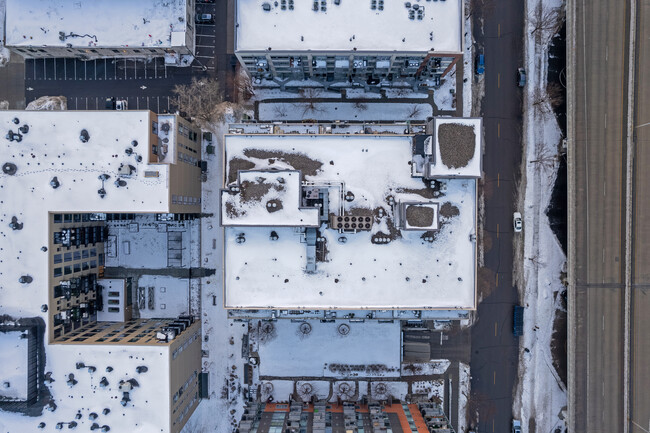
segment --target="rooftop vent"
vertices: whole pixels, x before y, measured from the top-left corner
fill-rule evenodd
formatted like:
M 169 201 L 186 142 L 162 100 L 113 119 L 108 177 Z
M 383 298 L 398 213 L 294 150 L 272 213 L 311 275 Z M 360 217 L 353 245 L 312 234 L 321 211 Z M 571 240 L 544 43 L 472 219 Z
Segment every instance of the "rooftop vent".
M 20 122 L 19 118 L 15 117 L 17 118 L 15 118 L 11 121 L 15 124 L 19 124 Z
M 86 129 L 82 129 L 80 135 L 80 139 L 82 143 L 86 143 L 89 141 L 90 137 L 90 136 L 87 130 Z
M 23 223 L 19 223 L 16 216 L 14 216 L 11 218 L 11 222 L 9 225 L 10 228 L 12 228 L 12 230 L 22 230 L 23 226 Z
M 17 167 L 15 164 L 8 162 L 4 164 L 3 163 L 2 169 L 3 173 L 9 175 L 14 175 L 17 171 Z
M 11 130 L 9 130 L 5 137 L 7 140 L 12 141 L 21 142 L 22 140 L 22 135 L 18 133 L 15 133 Z
M 19 131 L 23 133 L 23 134 L 27 134 L 29 130 L 29 126 L 26 124 L 22 125 L 24 126 L 19 127 Z
M 262 6 L 263 10 L 268 12 L 269 11 L 271 10 L 271 5 L 267 2 L 263 3 Z
M 60 185 L 60 181 L 59 183 L 57 176 L 53 177 L 51 181 L 50 180 L 50 185 L 53 189 L 57 189 Z

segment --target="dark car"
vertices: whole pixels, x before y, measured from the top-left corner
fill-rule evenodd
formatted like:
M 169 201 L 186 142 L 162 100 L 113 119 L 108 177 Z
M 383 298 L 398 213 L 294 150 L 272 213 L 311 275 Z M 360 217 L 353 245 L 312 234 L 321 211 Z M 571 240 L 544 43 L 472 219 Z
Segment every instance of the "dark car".
M 195 17 L 195 22 L 198 24 L 213 24 L 214 22 L 214 17 L 212 14 L 206 13 L 197 13 Z
M 517 81 L 518 87 L 525 87 L 526 81 L 526 72 L 524 68 L 518 68 L 517 75 Z

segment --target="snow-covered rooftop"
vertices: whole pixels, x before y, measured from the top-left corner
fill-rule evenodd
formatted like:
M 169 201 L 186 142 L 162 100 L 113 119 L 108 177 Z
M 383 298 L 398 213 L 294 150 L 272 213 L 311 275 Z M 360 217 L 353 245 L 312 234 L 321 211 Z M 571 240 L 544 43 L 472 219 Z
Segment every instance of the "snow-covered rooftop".
M 308 226 L 317 227 L 319 223 L 319 214 L 317 208 L 304 208 L 300 206 L 301 190 L 301 175 L 299 171 L 292 170 L 272 172 L 251 170 L 238 172 L 238 182 L 235 193 L 227 189 L 221 193 L 222 213 L 221 220 L 223 225 L 244 226 Z
M 23 331 L 15 332 L 4 332 L 0 331 L 0 399 L 17 400 L 28 400 L 28 339 L 23 337 Z
M 373 321 L 362 323 L 349 323 L 340 321 L 335 323 L 321 323 L 318 319 L 295 324 L 289 320 L 280 320 L 273 323 L 274 330 L 268 335 L 260 334 L 258 351 L 260 358 L 260 376 L 312 376 L 333 377 L 358 376 L 399 376 L 400 364 L 400 326 L 399 321 L 392 323 L 380 323 Z M 341 366 L 357 366 L 356 372 L 346 371 Z M 372 368 L 364 368 L 373 365 L 382 367 L 373 372 Z
M 242 167 L 252 170 L 300 170 L 307 185 L 328 188 L 328 217 L 359 215 L 370 218 L 370 227 L 355 233 L 342 233 L 323 223 L 319 229 L 315 272 L 306 272 L 307 252 L 305 230 L 294 227 L 225 227 L 225 306 L 231 308 L 291 308 L 300 309 L 361 308 L 384 309 L 475 308 L 475 276 L 476 182 L 472 179 L 446 179 L 431 184 L 410 176 L 413 141 L 411 136 L 255 135 L 230 135 L 225 138 L 226 184 L 236 184 L 236 171 Z M 394 211 L 402 203 L 438 203 L 439 230 L 400 230 Z
M 56 423 L 75 421 L 83 431 L 89 431 L 90 426 L 96 422 L 99 426 L 108 425 L 111 432 L 125 432 L 144 433 L 169 431 L 169 418 L 167 414 L 170 402 L 169 346 L 134 346 L 86 345 L 49 345 L 47 356 L 47 371 L 53 372 L 50 392 L 57 407 L 54 412 L 44 411 L 40 417 L 31 419 L 20 414 L 3 412 L 0 421 L 1 431 L 39 431 L 36 427 L 39 422 L 45 422 L 48 431 L 54 432 Z M 124 408 L 120 403 L 123 396 L 119 381 L 135 379 L 138 385 L 129 392 L 130 401 Z M 68 374 L 73 374 L 77 383 L 70 387 L 68 383 Z M 135 369 L 140 366 L 146 366 L 149 371 L 138 374 Z M 92 422 L 89 417 L 90 413 L 98 414 L 98 418 Z M 107 386 L 103 387 L 99 383 L 104 376 L 107 381 Z M 86 368 L 76 369 L 77 362 L 85 364 Z M 74 419 L 78 411 L 82 414 L 81 419 Z M 87 367 L 95 367 L 95 372 L 90 372 Z M 104 409 L 109 409 L 109 413 L 103 414 Z M 112 367 L 112 371 L 107 371 L 107 367 Z
M 433 147 L 433 162 L 429 165 L 428 174 L 432 177 L 481 177 L 482 171 L 481 163 L 482 159 L 482 118 L 453 118 L 435 117 L 434 122 Z
M 169 212 L 168 164 L 148 164 L 148 146 L 151 128 L 150 111 L 132 111 L 124 112 L 108 111 L 86 112 L 81 111 L 59 112 L 0 111 L 0 164 L 12 163 L 17 167 L 15 175 L 0 173 L 0 198 L 3 210 L 0 220 L 0 231 L 3 247 L 0 251 L 0 306 L 4 313 L 19 317 L 30 316 L 47 316 L 40 311 L 40 306 L 48 301 L 47 283 L 48 253 L 40 250 L 48 243 L 48 212 Z M 21 285 L 19 297 L 13 293 L 21 275 L 31 275 L 34 279 L 33 283 Z M 5 137 L 9 130 L 22 135 L 22 141 L 9 141 Z M 23 230 L 12 230 L 9 226 L 13 216 L 23 225 Z M 79 139 L 83 128 L 88 132 L 89 139 L 85 144 Z M 117 172 L 129 166 L 136 168 L 129 174 Z M 119 187 L 115 184 L 118 177 L 127 184 Z M 29 128 L 25 134 L 17 129 L 25 125 Z M 103 187 L 106 193 L 103 199 L 97 191 Z M 105 173 L 111 177 L 104 181 L 98 178 Z M 55 177 L 59 187 L 53 188 L 52 183 Z M 125 149 L 132 149 L 132 155 L 125 153 Z
M 187 0 L 80 0 L 70 1 L 48 0 L 6 0 L 6 46 L 59 46 L 64 47 L 68 44 L 77 47 L 171 47 L 180 41 L 185 42 L 187 18 L 192 19 L 187 8 Z M 60 33 L 64 35 L 62 41 Z
M 293 0 L 284 0 L 276 2 L 269 0 L 237 0 L 236 50 L 241 51 L 265 51 L 269 49 L 275 51 L 346 51 L 415 52 L 432 51 L 440 53 L 462 53 L 462 0 L 442 0 L 438 1 L 412 0 L 410 8 L 405 7 L 405 2 L 386 0 L 343 0 L 338 4 L 332 0 L 309 1 Z M 264 3 L 270 5 L 270 11 L 263 10 Z M 422 20 L 417 17 L 422 10 Z M 413 19 L 408 18 L 413 12 Z M 312 10 L 315 5 L 318 11 Z

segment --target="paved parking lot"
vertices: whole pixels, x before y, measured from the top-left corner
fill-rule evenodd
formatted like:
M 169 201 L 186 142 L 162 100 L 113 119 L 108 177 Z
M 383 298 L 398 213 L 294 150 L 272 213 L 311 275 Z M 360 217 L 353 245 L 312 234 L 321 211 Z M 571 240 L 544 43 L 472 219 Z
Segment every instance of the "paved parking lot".
M 127 100 L 129 110 L 141 110 L 148 109 L 158 113 L 163 113 L 174 112 L 175 108 L 171 103 L 169 96 L 121 96 L 117 95 L 116 99 Z M 68 110 L 101 110 L 105 109 L 105 102 L 106 98 L 114 95 L 108 95 L 104 97 L 88 97 L 84 96 L 78 97 L 68 97 Z
M 196 24 L 196 50 L 195 61 L 192 66 L 193 71 L 206 70 L 211 74 L 214 72 L 217 66 L 216 64 L 215 53 L 217 34 L 217 25 L 215 20 L 215 23 L 209 24 Z M 217 13 L 217 3 L 207 4 L 196 3 L 196 13 L 208 13 L 216 17 Z
M 142 59 L 115 59 L 83 60 L 71 58 L 51 58 L 47 59 L 26 59 L 25 64 L 25 80 L 29 86 L 29 81 L 52 80 L 123 80 L 161 79 L 168 77 L 168 70 L 162 58 L 156 58 L 148 60 Z

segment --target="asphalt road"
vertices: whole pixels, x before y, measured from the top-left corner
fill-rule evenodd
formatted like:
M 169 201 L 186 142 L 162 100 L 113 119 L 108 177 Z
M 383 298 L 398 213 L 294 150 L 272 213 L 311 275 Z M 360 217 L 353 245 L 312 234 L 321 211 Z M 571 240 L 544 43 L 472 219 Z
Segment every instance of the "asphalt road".
M 650 215 L 650 196 L 647 192 L 647 188 L 650 184 L 650 175 L 647 169 L 650 165 L 650 18 L 650 0 L 642 0 L 637 3 L 636 39 L 635 96 L 635 175 L 633 179 L 634 204 L 633 221 L 632 323 L 631 384 L 630 433 L 640 433 L 650 431 L 650 393 L 647 388 L 650 381 L 650 340 L 647 335 L 650 328 L 650 251 L 647 247 L 650 240 L 650 226 L 643 216 Z
M 627 62 L 629 3 L 616 0 L 576 0 L 575 29 L 575 69 L 570 83 L 575 96 L 574 109 L 568 113 L 575 132 L 568 150 L 572 152 L 575 199 L 569 205 L 574 217 L 568 231 L 574 235 L 575 260 L 569 270 L 573 292 L 569 297 L 575 301 L 574 316 L 569 318 L 569 329 L 575 329 L 575 338 L 569 349 L 575 351 L 570 358 L 569 397 L 575 407 L 572 416 L 576 432 L 624 432 L 624 420 L 625 247 L 625 192 L 627 105 Z
M 478 415 L 477 433 L 510 431 L 515 380 L 517 376 L 518 342 L 512 333 L 513 307 L 518 301 L 518 293 L 512 282 L 513 256 L 513 234 L 512 219 L 516 180 L 519 175 L 522 152 L 521 135 L 522 116 L 521 103 L 521 91 L 516 86 L 516 71 L 523 61 L 523 31 L 524 17 L 523 2 L 516 0 L 494 1 L 494 11 L 487 11 L 481 16 L 475 15 L 473 28 L 476 42 L 485 49 L 485 96 L 482 103 L 485 134 L 485 153 L 483 158 L 485 206 L 485 229 L 491 237 L 491 247 L 485 250 L 485 265 L 490 271 L 488 275 L 495 283 L 479 280 L 480 290 L 489 284 L 493 289 L 478 306 L 478 322 L 472 327 L 471 382 L 470 417 L 477 409 Z M 482 35 L 480 17 L 484 19 Z

